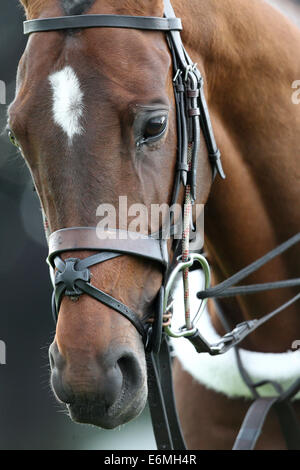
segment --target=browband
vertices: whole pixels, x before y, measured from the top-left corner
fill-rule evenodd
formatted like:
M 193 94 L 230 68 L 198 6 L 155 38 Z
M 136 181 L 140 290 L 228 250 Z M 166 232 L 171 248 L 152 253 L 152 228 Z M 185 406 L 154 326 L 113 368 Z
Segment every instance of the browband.
M 31 34 L 31 33 L 48 31 L 69 29 L 88 28 L 97 28 L 101 27 L 106 28 L 121 28 L 147 30 L 164 31 L 182 31 L 182 24 L 180 18 L 171 18 L 149 17 L 138 16 L 116 15 L 106 15 L 92 14 L 86 15 L 67 16 L 50 18 L 29 20 L 24 22 L 24 34 Z

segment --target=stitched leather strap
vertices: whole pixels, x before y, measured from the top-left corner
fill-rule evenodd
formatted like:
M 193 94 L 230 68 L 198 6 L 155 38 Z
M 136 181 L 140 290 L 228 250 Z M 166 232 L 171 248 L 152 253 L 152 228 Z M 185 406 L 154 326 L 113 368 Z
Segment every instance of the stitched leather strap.
M 121 28 L 147 30 L 166 31 L 178 31 L 182 30 L 181 20 L 177 18 L 170 18 L 148 17 L 138 16 L 116 15 L 78 15 L 74 16 L 66 16 L 60 17 L 30 20 L 24 22 L 24 34 L 29 34 L 39 32 L 70 29 L 103 27 L 108 28 Z

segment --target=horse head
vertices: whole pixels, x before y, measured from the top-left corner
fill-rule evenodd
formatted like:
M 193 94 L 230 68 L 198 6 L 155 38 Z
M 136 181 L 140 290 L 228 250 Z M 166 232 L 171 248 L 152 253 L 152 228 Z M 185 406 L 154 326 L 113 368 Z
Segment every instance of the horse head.
M 98 223 L 99 206 L 109 204 L 116 208 L 116 229 L 120 229 L 119 196 L 126 196 L 128 207 L 138 203 L 150 211 L 152 204 L 170 204 L 177 170 L 177 124 L 173 85 L 172 57 L 165 34 L 160 31 L 106 27 L 38 32 L 30 36 L 18 69 L 16 98 L 9 108 L 9 130 L 11 138 L 19 147 L 32 175 L 47 222 L 47 230 L 51 233 L 74 227 L 94 227 Z M 106 428 L 113 428 L 137 416 L 144 408 L 147 398 L 147 377 L 144 346 L 141 335 L 129 320 L 112 308 L 87 295 L 75 298 L 63 296 L 60 305 L 55 337 L 50 349 L 52 387 L 57 398 L 68 406 L 71 416 L 75 421 L 91 423 Z M 126 254 L 90 267 L 91 281 L 94 287 L 117 299 L 135 312 L 141 323 L 155 316 L 157 296 L 163 280 L 161 263 Z M 164 0 L 138 1 L 47 1 L 22 0 L 28 19 L 60 17 L 66 15 L 96 14 L 163 17 Z M 205 146 L 201 146 L 197 156 L 199 161 L 197 202 L 204 203 L 208 196 L 212 180 L 211 167 Z M 64 251 L 60 259 L 84 259 L 96 252 L 77 249 Z M 145 229 L 147 233 L 159 230 L 160 226 L 150 227 L 150 221 Z M 178 201 L 182 203 L 184 193 L 181 189 Z M 171 240 L 167 251 L 172 252 Z

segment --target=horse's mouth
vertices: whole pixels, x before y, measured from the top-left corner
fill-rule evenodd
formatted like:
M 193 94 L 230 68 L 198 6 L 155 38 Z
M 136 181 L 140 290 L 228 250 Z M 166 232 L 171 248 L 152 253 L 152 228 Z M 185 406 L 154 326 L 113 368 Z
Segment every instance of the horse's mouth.
M 73 402 L 67 406 L 71 419 L 75 422 L 85 424 L 90 424 L 105 429 L 113 429 L 134 419 L 143 411 L 147 400 L 147 390 L 141 390 L 137 396 L 133 397 L 126 393 L 126 391 L 122 393 L 113 405 L 107 407 L 102 403 L 98 401 L 88 402 L 82 400 Z

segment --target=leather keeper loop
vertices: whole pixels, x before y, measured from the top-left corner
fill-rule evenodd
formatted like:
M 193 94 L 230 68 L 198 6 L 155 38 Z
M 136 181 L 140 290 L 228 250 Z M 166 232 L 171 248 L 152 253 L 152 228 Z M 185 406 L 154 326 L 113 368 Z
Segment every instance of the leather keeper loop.
M 200 109 L 198 108 L 191 108 L 193 109 L 189 109 L 188 112 L 189 116 L 191 117 L 196 116 L 200 116 Z
M 187 92 L 187 96 L 190 98 L 198 98 L 200 95 L 199 89 L 194 90 L 188 89 Z

